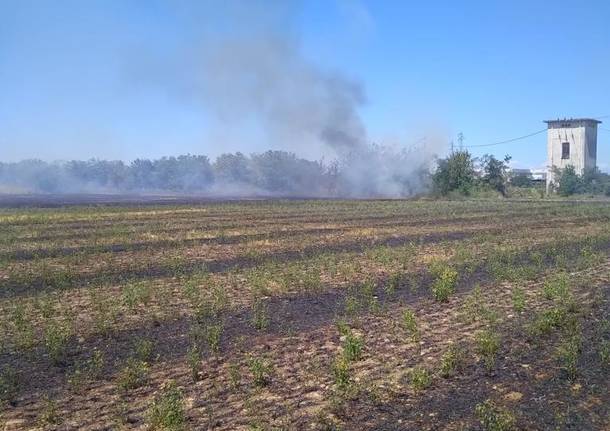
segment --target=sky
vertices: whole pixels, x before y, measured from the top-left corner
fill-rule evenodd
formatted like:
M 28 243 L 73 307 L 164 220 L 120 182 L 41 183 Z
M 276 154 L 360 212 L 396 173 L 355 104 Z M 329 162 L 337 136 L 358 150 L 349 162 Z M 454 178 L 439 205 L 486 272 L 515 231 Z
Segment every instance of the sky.
M 0 0 L 0 161 L 36 158 L 49 161 L 93 158 L 129 160 L 185 154 L 206 154 L 213 158 L 224 152 L 258 152 L 270 149 L 287 149 L 307 158 L 333 157 L 309 135 L 302 137 L 300 131 L 288 133 L 257 110 L 268 102 L 266 87 L 241 87 L 249 84 L 250 62 L 256 62 L 258 53 L 244 52 L 244 44 L 230 45 L 227 41 L 250 40 L 261 35 L 286 42 L 292 69 L 276 63 L 285 57 L 270 56 L 256 71 L 277 66 L 280 73 L 299 74 L 300 67 L 343 85 L 359 89 L 357 100 L 350 101 L 366 131 L 366 142 L 397 146 L 430 145 L 442 155 L 461 131 L 466 146 L 485 145 L 544 130 L 546 119 L 569 117 L 604 117 L 598 140 L 598 166 L 607 171 L 610 167 L 610 2 L 602 1 L 491 1 L 439 1 L 420 2 L 365 0 L 251 1 L 123 0 Z M 547 136 L 543 133 L 503 145 L 470 148 L 474 154 L 512 155 L 514 166 L 537 168 L 545 165 Z M 291 86 L 268 84 L 270 89 L 286 93 L 275 97 L 269 111 L 282 109 L 281 100 L 286 100 L 288 110 L 305 98 Z M 231 60 L 231 73 L 210 60 L 210 47 Z M 257 95 L 244 103 L 242 88 Z M 308 117 L 307 109 L 297 111 L 300 116 Z

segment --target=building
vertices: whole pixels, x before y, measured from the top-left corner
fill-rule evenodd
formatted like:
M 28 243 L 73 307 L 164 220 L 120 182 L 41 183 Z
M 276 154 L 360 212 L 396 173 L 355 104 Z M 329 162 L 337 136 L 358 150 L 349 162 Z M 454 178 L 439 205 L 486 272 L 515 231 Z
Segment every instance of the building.
M 510 172 L 512 178 L 519 177 L 524 177 L 535 183 L 543 183 L 546 181 L 547 173 L 545 169 L 538 169 L 516 168 L 512 168 Z
M 596 168 L 597 144 L 597 127 L 601 122 L 595 119 L 582 118 L 578 119 L 549 120 L 544 122 L 548 124 L 547 137 L 547 150 L 548 156 L 546 182 L 548 189 L 554 180 L 553 172 L 555 168 L 562 169 L 569 165 L 574 166 L 576 173 L 582 175 L 586 170 Z

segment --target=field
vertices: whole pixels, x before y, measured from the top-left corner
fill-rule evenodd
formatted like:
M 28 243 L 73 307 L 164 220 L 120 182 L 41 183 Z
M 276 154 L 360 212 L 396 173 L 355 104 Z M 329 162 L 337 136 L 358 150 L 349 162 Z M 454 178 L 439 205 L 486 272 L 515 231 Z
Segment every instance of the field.
M 0 209 L 0 424 L 10 429 L 106 430 L 110 429 L 379 430 L 609 430 L 610 348 L 610 204 L 601 202 L 535 201 L 301 201 L 203 202 L 180 205 L 161 204 L 79 205 L 56 208 Z

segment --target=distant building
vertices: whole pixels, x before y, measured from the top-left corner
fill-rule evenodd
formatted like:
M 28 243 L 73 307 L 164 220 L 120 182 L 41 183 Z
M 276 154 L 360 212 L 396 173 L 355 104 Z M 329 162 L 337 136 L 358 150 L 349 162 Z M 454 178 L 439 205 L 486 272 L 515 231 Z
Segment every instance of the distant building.
M 596 168 L 597 144 L 597 127 L 601 122 L 595 119 L 582 118 L 578 119 L 549 120 L 544 122 L 548 124 L 547 139 L 547 150 L 548 156 L 546 182 L 548 189 L 554 180 L 553 172 L 554 168 L 562 169 L 569 165 L 574 166 L 576 173 L 582 175 L 586 170 Z
M 512 178 L 519 177 L 524 177 L 535 183 L 544 182 L 546 181 L 547 174 L 546 170 L 542 169 L 513 168 L 510 170 Z

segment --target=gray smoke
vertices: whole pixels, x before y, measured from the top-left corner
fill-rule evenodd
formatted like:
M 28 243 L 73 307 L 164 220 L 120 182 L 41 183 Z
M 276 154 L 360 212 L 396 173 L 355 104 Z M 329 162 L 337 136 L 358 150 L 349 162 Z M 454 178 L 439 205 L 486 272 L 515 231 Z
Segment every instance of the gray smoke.
M 364 123 L 358 112 L 366 102 L 364 87 L 360 83 L 339 73 L 326 70 L 307 58 L 301 48 L 299 38 L 286 22 L 290 22 L 290 18 L 283 15 L 287 10 L 279 9 L 284 19 L 268 19 L 273 12 L 266 2 L 263 15 L 255 2 L 239 2 L 239 13 L 230 15 L 231 31 L 207 34 L 187 53 L 172 63 L 179 69 L 180 94 L 200 103 L 216 122 L 220 129 L 235 130 L 253 123 L 259 126 L 268 147 L 284 149 L 309 157 L 324 157 L 336 160 L 341 169 L 336 193 L 348 196 L 399 196 L 421 192 L 425 184 L 424 175 L 434 156 L 433 139 L 417 148 L 407 148 L 371 145 Z M 263 24 L 251 22 L 263 16 Z M 174 82 L 170 87 L 175 94 Z

